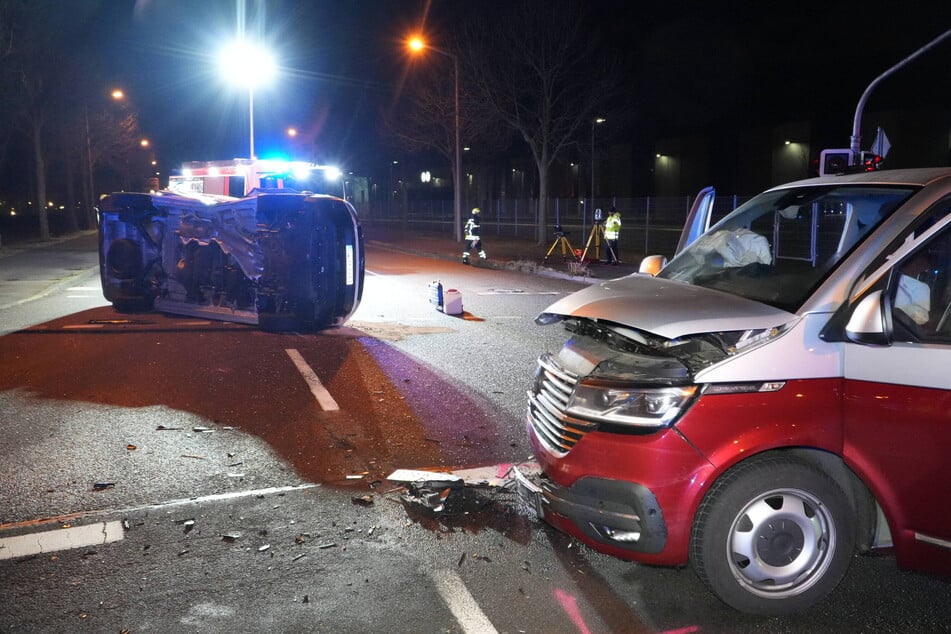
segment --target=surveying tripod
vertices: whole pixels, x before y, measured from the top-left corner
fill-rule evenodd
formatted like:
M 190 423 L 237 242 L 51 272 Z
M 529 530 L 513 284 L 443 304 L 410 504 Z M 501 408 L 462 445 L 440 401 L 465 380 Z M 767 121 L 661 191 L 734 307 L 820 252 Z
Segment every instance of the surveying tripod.
M 569 260 L 576 261 L 575 251 L 567 237 L 566 233 L 560 230 L 560 227 L 556 226 L 555 239 L 545 256 L 544 260 L 547 261 L 556 248 L 560 247 L 563 260 L 567 261 Z
M 618 260 L 617 255 L 612 248 L 609 242 L 604 237 L 604 229 L 601 221 L 597 220 L 590 231 L 581 260 L 585 260 L 589 249 L 594 241 L 594 259 L 600 262 L 600 249 L 603 240 L 606 252 L 605 255 L 610 257 L 609 261 L 614 262 Z

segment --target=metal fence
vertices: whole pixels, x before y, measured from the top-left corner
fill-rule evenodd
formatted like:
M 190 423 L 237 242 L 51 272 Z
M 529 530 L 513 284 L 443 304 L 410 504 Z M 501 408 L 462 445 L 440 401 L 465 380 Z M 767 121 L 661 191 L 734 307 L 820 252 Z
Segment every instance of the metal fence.
M 693 201 L 693 197 L 670 197 L 606 198 L 582 202 L 577 199 L 550 199 L 546 235 L 554 240 L 554 225 L 560 225 L 575 248 L 584 248 L 594 222 L 594 209 L 602 209 L 604 218 L 613 205 L 621 214 L 623 225 L 623 246 L 625 251 L 671 255 L 675 249 L 683 226 Z M 393 204 L 388 207 L 371 204 L 356 205 L 363 222 L 375 224 L 395 224 L 403 229 L 452 235 L 453 229 L 453 202 L 436 200 L 415 202 L 404 205 Z M 506 198 L 486 201 L 480 204 L 483 235 L 534 239 L 538 222 L 538 199 L 522 199 Z M 713 223 L 751 198 L 747 196 L 717 196 L 714 207 Z M 464 210 L 464 217 L 468 216 L 472 204 Z

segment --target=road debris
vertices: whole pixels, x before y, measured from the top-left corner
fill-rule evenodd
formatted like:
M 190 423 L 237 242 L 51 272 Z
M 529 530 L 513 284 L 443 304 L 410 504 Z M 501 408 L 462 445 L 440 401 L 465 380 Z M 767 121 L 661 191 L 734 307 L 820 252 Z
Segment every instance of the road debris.
M 117 483 L 114 482 L 97 482 L 93 484 L 92 491 L 103 491 L 109 489 L 113 489 Z
M 401 497 L 407 502 L 420 505 L 437 513 L 445 510 L 445 502 L 451 491 L 467 487 L 509 488 L 513 485 L 512 471 L 516 463 L 504 463 L 490 466 L 450 471 L 432 471 L 416 469 L 398 469 L 386 477 L 387 480 L 403 484 Z M 518 467 L 523 473 L 540 472 L 538 465 L 534 463 L 518 463 Z
M 372 495 L 366 494 L 366 495 L 350 497 L 353 504 L 366 507 L 374 504 L 374 499 Z
M 187 458 L 204 460 L 207 459 L 206 456 L 199 455 L 183 454 L 179 457 Z
M 196 426 L 192 428 L 193 433 L 194 432 L 201 433 L 209 433 L 214 432 L 214 429 L 208 427 L 200 426 Z
M 178 427 L 169 427 L 159 424 L 156 429 L 158 431 L 172 431 L 181 430 L 184 428 Z
M 134 451 L 137 450 L 137 446 L 133 444 L 128 444 L 126 447 L 126 449 L 130 451 Z
M 270 549 L 270 544 L 265 544 L 257 548 L 258 552 L 262 552 L 266 551 Z
M 327 542 L 329 543 L 324 543 L 317 546 L 318 549 L 327 549 L 337 547 L 337 544 L 334 542 Z
M 233 542 L 239 539 L 243 535 L 239 532 L 230 532 L 222 535 L 222 540 L 228 542 Z

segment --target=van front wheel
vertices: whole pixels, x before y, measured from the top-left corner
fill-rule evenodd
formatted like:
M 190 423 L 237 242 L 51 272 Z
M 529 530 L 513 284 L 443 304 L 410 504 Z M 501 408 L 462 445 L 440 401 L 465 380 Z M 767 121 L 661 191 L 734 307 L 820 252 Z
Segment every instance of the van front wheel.
M 854 528 L 853 515 L 847 496 L 832 478 L 807 463 L 786 456 L 773 456 L 737 466 L 715 483 L 698 510 L 691 542 L 691 562 L 700 578 L 721 600 L 738 610 L 760 615 L 783 615 L 803 610 L 829 594 L 844 576 L 854 550 Z

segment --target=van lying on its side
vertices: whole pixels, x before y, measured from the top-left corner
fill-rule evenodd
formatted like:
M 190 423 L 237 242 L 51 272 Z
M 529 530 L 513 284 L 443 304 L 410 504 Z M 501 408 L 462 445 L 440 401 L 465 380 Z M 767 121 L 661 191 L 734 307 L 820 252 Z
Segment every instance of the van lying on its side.
M 156 309 L 164 312 L 259 325 L 264 330 L 315 330 L 341 324 L 356 311 L 362 296 L 365 260 L 361 229 L 355 210 L 347 201 L 333 196 L 308 194 L 290 189 L 255 189 L 242 198 L 196 194 L 184 195 L 165 190 L 151 194 L 119 193 L 109 195 L 99 203 L 100 266 L 104 296 L 121 312 Z
M 855 552 L 893 545 L 898 565 L 943 574 L 951 573 L 951 516 L 946 512 L 948 468 L 951 443 L 951 167 L 876 172 L 811 179 L 770 189 L 737 209 L 683 249 L 654 276 L 639 274 L 599 283 L 556 302 L 535 320 L 540 324 L 562 322 L 570 335 L 561 351 L 541 355 L 529 399 L 526 429 L 545 476 L 539 482 L 518 474 L 520 493 L 548 522 L 598 550 L 630 560 L 663 565 L 689 565 L 726 604 L 751 613 L 782 614 L 804 609 L 833 592 Z

